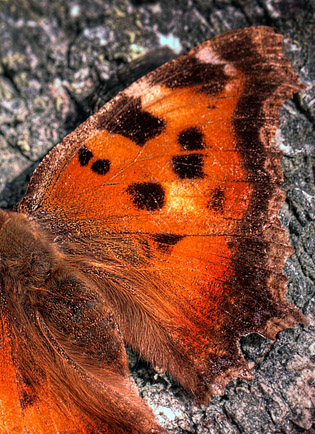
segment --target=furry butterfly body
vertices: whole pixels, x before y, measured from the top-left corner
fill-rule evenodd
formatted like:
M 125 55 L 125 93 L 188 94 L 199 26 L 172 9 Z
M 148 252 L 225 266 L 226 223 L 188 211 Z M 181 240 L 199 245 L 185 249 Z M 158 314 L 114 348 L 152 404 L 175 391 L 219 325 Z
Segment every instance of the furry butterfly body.
M 281 270 L 285 259 L 292 251 L 277 214 L 282 203 L 280 155 L 272 143 L 279 120 L 279 109 L 283 101 L 302 88 L 281 50 L 281 37 L 267 27 L 232 30 L 197 47 L 185 56 L 163 66 L 135 83 L 102 108 L 52 150 L 36 170 L 25 197 L 14 212 L 0 212 L 1 366 L 0 394 L 5 398 L 0 402 L 3 432 L 72 433 L 144 434 L 166 432 L 155 422 L 151 412 L 139 397 L 129 374 L 123 343 L 133 346 L 148 362 L 169 372 L 200 402 L 206 403 L 213 393 L 222 393 L 227 382 L 236 377 L 251 378 L 251 373 L 239 350 L 239 338 L 255 331 L 273 339 L 280 330 L 303 321 L 301 314 L 285 299 L 285 278 Z

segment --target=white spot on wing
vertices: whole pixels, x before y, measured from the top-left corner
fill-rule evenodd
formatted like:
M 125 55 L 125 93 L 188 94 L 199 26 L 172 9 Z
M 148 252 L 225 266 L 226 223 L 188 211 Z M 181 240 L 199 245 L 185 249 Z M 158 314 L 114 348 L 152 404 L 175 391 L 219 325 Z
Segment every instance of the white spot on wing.
M 236 75 L 237 70 L 236 69 L 232 64 L 225 64 L 224 68 L 224 72 L 226 75 L 231 77 L 232 76 Z
M 201 62 L 203 63 L 220 64 L 225 63 L 216 52 L 213 51 L 209 46 L 205 46 L 195 53 L 196 58 Z
M 226 62 L 226 60 L 220 58 L 220 56 L 208 46 L 205 46 L 195 53 L 195 56 L 200 62 L 205 63 L 216 65 L 224 65 L 224 70 L 225 74 L 229 76 L 233 76 L 236 74 L 236 70 L 232 64 Z
M 162 86 L 158 85 L 153 86 L 145 79 L 147 78 L 143 78 L 137 82 L 133 83 L 129 88 L 124 91 L 124 95 L 135 98 L 140 96 L 141 98 L 142 107 L 144 108 L 154 102 L 160 99 L 163 95 L 163 90 Z

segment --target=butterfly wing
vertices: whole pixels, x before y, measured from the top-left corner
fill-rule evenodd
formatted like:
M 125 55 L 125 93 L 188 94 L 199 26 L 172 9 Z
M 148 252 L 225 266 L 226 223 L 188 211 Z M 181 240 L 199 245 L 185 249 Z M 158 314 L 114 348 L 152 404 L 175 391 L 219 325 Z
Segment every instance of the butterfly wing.
M 138 350 L 143 357 L 155 365 L 167 370 L 202 402 L 213 393 L 221 393 L 227 381 L 236 376 L 250 377 L 250 373 L 239 349 L 239 337 L 255 331 L 273 339 L 277 332 L 302 320 L 301 314 L 285 299 L 285 278 L 282 272 L 284 260 L 291 252 L 286 232 L 281 226 L 278 215 L 284 196 L 280 189 L 282 174 L 280 166 L 281 154 L 273 145 L 281 104 L 302 86 L 281 51 L 282 37 L 269 28 L 259 27 L 231 31 L 199 46 L 183 57 L 165 65 L 140 80 L 103 107 L 50 152 L 35 173 L 18 210 L 42 222 L 61 238 L 65 250 L 82 258 L 80 268 L 90 274 L 103 293 L 116 318 L 125 341 Z
M 123 342 L 112 313 L 106 306 L 95 285 L 71 264 L 71 258 L 65 258 L 36 225 L 30 223 L 29 219 L 19 214 L 0 210 L 0 422 L 0 433 L 59 434 L 161 434 L 166 432 L 154 421 L 152 413 L 141 399 L 129 372 Z
M 28 383 L 15 362 L 25 358 L 18 350 L 14 359 L 11 341 L 10 328 L 7 318 L 2 315 L 0 328 L 1 338 L 0 375 L 0 434 L 20 434 L 26 432 L 30 434 L 108 434 L 145 433 L 166 434 L 164 430 L 157 425 L 150 410 L 144 404 L 138 394 L 135 386 L 129 377 L 126 363 L 124 374 L 118 374 L 104 369 L 102 376 L 103 381 L 96 381 L 95 374 L 90 372 L 90 376 L 87 379 L 84 392 L 86 401 L 80 400 L 79 404 L 75 401 L 76 396 L 82 397 L 82 391 L 74 389 L 82 384 L 82 378 L 79 377 L 73 365 L 66 369 L 60 362 L 59 367 L 64 382 L 43 380 L 40 385 L 36 384 L 34 389 L 33 379 L 37 377 L 35 370 L 42 369 L 42 352 L 36 353 L 37 360 L 41 363 L 34 366 L 28 373 L 32 380 Z M 71 393 L 67 396 L 62 394 L 62 388 L 69 392 L 66 388 L 67 376 L 67 370 L 73 382 Z M 95 402 L 99 407 L 99 402 L 103 402 L 103 412 L 97 416 L 94 406 Z M 54 367 L 52 363 L 47 372 L 50 376 Z M 90 409 L 84 408 L 83 403 L 89 402 Z M 119 356 L 116 361 L 119 365 Z
M 1 412 L 0 433 L 24 433 L 26 428 L 29 434 L 55 434 L 61 432 L 68 434 L 77 433 L 88 434 L 89 424 L 84 422 L 81 415 L 76 412 L 74 408 L 67 408 L 67 414 L 59 412 L 56 403 L 49 395 L 47 387 L 42 389 L 42 396 L 34 395 L 32 388 L 28 387 L 28 384 L 21 379 L 12 355 L 12 348 L 8 321 L 7 317 L 2 315 L 0 333 L 1 331 L 0 384 L 0 393 L 1 397 L 0 408 Z

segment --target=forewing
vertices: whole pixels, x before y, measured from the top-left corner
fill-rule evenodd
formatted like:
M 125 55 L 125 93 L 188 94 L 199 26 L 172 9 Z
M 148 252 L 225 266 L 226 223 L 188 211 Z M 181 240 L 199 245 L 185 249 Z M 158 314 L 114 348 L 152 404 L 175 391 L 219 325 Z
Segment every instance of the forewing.
M 126 342 L 134 346 L 147 360 L 169 371 L 200 400 L 206 399 L 212 392 L 220 392 L 228 380 L 236 376 L 251 376 L 240 352 L 238 343 L 240 336 L 255 332 L 274 338 L 277 332 L 302 320 L 301 314 L 285 299 L 285 278 L 282 272 L 284 261 L 291 251 L 287 236 L 280 223 L 278 215 L 284 196 L 280 189 L 282 174 L 280 166 L 281 154 L 273 145 L 281 104 L 301 87 L 289 63 L 282 54 L 282 37 L 269 28 L 259 27 L 231 31 L 199 46 L 183 57 L 167 64 L 138 81 L 107 104 L 51 151 L 38 168 L 18 210 L 44 222 L 57 233 L 72 241 L 88 239 L 87 247 L 97 260 L 89 262 L 99 286 L 104 279 L 104 293 L 117 316 L 117 320 Z M 114 280 L 101 263 L 116 256 L 115 293 L 107 290 L 106 279 Z M 108 244 L 100 253 L 100 243 Z M 121 267 L 121 286 L 117 270 Z

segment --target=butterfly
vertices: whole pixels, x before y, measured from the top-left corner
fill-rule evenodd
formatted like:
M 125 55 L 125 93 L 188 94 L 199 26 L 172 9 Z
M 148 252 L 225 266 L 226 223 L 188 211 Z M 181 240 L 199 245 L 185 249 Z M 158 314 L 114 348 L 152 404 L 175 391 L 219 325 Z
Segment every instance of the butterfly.
M 253 375 L 241 353 L 238 339 L 255 331 L 274 340 L 279 331 L 304 321 L 302 314 L 285 299 L 286 279 L 282 271 L 285 259 L 292 253 L 287 234 L 280 222 L 278 214 L 285 195 L 280 188 L 282 179 L 280 151 L 273 145 L 281 104 L 303 87 L 281 50 L 282 37 L 267 27 L 253 27 L 230 31 L 200 45 L 186 55 L 164 65 L 137 81 L 104 106 L 49 152 L 35 171 L 25 196 L 13 211 L 0 210 L 0 433 L 62 434 L 161 434 L 166 432 L 155 420 L 152 412 L 140 397 L 129 372 L 124 344 L 131 346 L 153 366 L 168 372 L 200 403 L 206 404 L 213 394 L 222 394 L 227 383 L 235 377 L 250 379 Z

